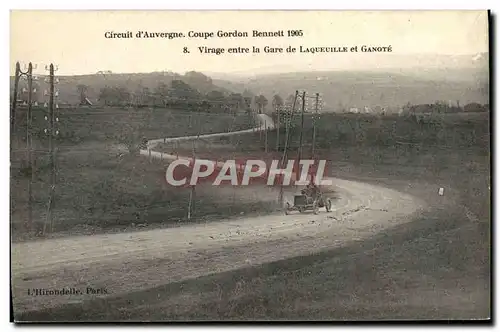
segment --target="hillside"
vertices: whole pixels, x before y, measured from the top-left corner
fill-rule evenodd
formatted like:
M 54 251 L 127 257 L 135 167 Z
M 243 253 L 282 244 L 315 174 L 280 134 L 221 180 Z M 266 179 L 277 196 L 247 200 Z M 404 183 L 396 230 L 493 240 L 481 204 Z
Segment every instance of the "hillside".
M 402 74 L 391 72 L 356 72 L 337 71 L 333 72 L 295 73 L 259 76 L 255 78 L 249 79 L 245 82 L 226 83 L 215 79 L 214 83 L 224 88 L 238 91 L 245 87 L 257 94 L 263 94 L 270 99 L 276 93 L 285 98 L 296 90 L 305 90 L 311 93 L 319 92 L 324 99 L 325 110 L 337 110 L 343 108 L 371 106 L 394 107 L 402 106 L 408 103 L 415 104 L 433 103 L 438 100 L 458 102 L 462 105 L 472 102 L 488 103 L 488 85 L 487 76 L 474 80 L 444 79 L 435 77 L 436 72 L 422 72 L 417 75 L 412 73 Z M 460 73 L 455 71 L 453 75 L 460 77 L 471 77 L 471 73 L 464 70 Z
M 311 93 L 319 92 L 323 97 L 326 110 L 334 111 L 344 108 L 356 107 L 360 108 L 366 106 L 399 107 L 408 103 L 415 104 L 424 104 L 442 101 L 464 104 L 475 102 L 484 104 L 488 103 L 489 73 L 488 53 L 482 53 L 477 55 L 432 57 L 428 56 L 381 58 L 377 65 L 370 68 L 366 65 L 357 64 L 356 69 L 350 69 L 353 65 L 347 65 L 343 68 L 334 70 L 301 72 L 294 71 L 286 72 L 281 67 L 282 73 L 272 73 L 257 75 L 249 73 L 222 74 L 210 73 L 214 83 L 224 88 L 240 92 L 246 88 L 257 94 L 263 94 L 270 99 L 274 94 L 278 94 L 285 98 L 296 90 L 305 90 Z M 264 67 L 260 72 L 266 71 Z
M 373 108 L 377 106 L 397 109 L 408 103 L 415 104 L 426 104 L 442 101 L 463 105 L 473 102 L 487 104 L 489 100 L 489 65 L 487 52 L 475 55 L 459 56 L 415 56 L 411 57 L 401 56 L 380 59 L 376 66 L 369 68 L 365 65 L 351 64 L 345 68 L 332 70 L 300 72 L 291 70 L 287 73 L 284 68 L 274 68 L 282 73 L 267 73 L 265 68 L 257 71 L 264 74 L 255 75 L 250 72 L 234 73 L 203 73 L 192 71 L 183 75 L 171 72 L 136 73 L 128 74 L 100 73 L 89 75 L 58 77 L 59 102 L 76 105 L 80 102 L 80 88 L 85 88 L 87 97 L 94 103 L 98 101 L 101 90 L 105 87 L 125 87 L 129 94 L 121 99 L 132 99 L 134 95 L 152 95 L 162 83 L 169 87 L 173 80 L 181 80 L 204 95 L 213 91 L 223 92 L 227 95 L 233 92 L 255 95 L 263 95 L 270 101 L 276 93 L 285 99 L 296 90 L 305 90 L 311 94 L 317 92 L 322 95 L 325 111 L 339 111 L 353 107 L 362 108 L 366 106 Z M 45 102 L 48 98 L 42 93 L 48 89 L 47 84 L 40 80 L 34 101 Z M 270 102 L 267 107 L 272 107 Z
M 59 91 L 58 101 L 63 104 L 78 105 L 80 101 L 80 97 L 79 86 L 85 86 L 87 97 L 94 103 L 98 101 L 101 89 L 107 86 L 112 87 L 126 87 L 131 94 L 138 93 L 146 89 L 153 93 L 159 84 L 163 83 L 169 86 L 173 80 L 181 80 L 188 84 L 195 89 L 204 94 L 215 90 L 220 92 L 229 93 L 228 89 L 222 88 L 214 84 L 211 78 L 200 73 L 192 71 L 182 75 L 176 73 L 170 72 L 136 73 L 121 74 L 107 73 L 98 73 L 91 75 L 65 76 L 57 76 L 59 82 L 56 87 Z M 48 97 L 43 95 L 44 91 L 48 89 L 48 84 L 41 78 L 33 84 L 38 87 L 33 100 L 44 103 Z M 20 86 L 26 86 L 26 81 L 21 81 Z M 14 80 L 11 76 L 11 94 Z

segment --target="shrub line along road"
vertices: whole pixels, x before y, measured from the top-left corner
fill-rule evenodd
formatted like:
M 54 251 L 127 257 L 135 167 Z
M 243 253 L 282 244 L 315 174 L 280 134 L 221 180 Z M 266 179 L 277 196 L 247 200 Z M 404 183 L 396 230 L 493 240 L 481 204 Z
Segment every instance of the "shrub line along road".
M 128 293 L 209 274 L 261 264 L 296 256 L 312 254 L 323 250 L 341 247 L 370 237 L 379 232 L 401 223 L 410 221 L 414 213 L 426 204 L 419 199 L 391 189 L 359 182 L 337 179 L 332 179 L 339 198 L 334 204 L 332 212 L 326 213 L 322 208 L 318 216 L 310 213 L 288 215 L 280 214 L 182 226 L 164 229 L 126 233 L 50 239 L 12 244 L 12 281 L 14 312 L 34 311 L 71 303 L 78 303 L 102 296 L 119 297 Z M 197 136 L 157 139 L 148 142 L 148 150 L 142 150 L 140 154 L 168 160 L 175 156 L 150 150 L 160 143 L 193 139 Z M 28 294 L 28 289 L 79 289 L 83 294 L 34 296 Z M 232 135 L 264 129 L 260 128 L 228 133 L 200 135 L 200 139 Z M 273 122 L 269 116 L 260 113 L 257 118 L 269 128 L 274 128 Z M 107 294 L 87 294 L 87 287 L 94 289 L 105 289 Z M 291 193 L 286 193 L 285 199 L 291 200 Z

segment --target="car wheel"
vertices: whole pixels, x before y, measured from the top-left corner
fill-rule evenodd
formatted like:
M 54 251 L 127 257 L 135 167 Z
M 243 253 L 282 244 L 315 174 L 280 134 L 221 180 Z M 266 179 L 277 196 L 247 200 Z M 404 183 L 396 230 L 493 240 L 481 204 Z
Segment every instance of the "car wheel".
M 327 212 L 331 212 L 331 210 L 332 204 L 330 199 L 328 199 L 326 203 L 326 210 Z

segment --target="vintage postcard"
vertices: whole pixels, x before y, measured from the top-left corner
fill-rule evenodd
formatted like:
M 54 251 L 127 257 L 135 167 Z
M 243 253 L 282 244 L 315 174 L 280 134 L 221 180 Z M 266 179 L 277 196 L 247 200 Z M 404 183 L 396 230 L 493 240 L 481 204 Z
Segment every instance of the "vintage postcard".
M 10 24 L 10 154 L 11 302 L 14 322 L 190 321 L 294 321 L 489 320 L 491 316 L 491 196 L 489 11 L 11 11 Z

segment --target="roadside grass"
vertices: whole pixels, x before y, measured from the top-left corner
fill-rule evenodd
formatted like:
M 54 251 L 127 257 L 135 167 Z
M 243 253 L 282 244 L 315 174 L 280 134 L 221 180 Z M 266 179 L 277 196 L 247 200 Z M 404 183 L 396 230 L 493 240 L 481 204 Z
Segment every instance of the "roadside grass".
M 165 184 L 165 164 L 151 162 L 128 148 L 123 135 L 128 136 L 154 138 L 226 131 L 228 127 L 249 129 L 255 124 L 246 115 L 230 116 L 210 116 L 165 110 L 139 110 L 137 117 L 123 111 L 109 108 L 101 110 L 77 110 L 72 116 L 70 110 L 62 111 L 60 117 L 61 134 L 57 142 L 58 152 L 56 156 L 57 180 L 53 218 L 53 232 L 64 234 L 92 234 L 98 232 L 177 224 L 186 219 L 189 190 L 170 187 Z M 42 117 L 33 127 L 40 131 L 34 135 L 35 160 L 33 215 L 34 224 L 29 227 L 25 223 L 28 218 L 28 180 L 31 176 L 23 141 L 25 128 L 19 126 L 13 141 L 11 157 L 11 221 L 12 237 L 14 241 L 40 236 L 47 213 L 51 167 L 47 147 L 47 137 L 43 137 Z M 266 208 L 265 204 L 260 205 L 241 203 L 236 206 L 230 202 L 223 204 L 208 197 L 199 196 L 192 220 L 215 218 L 249 212 L 257 208 Z M 18 117 L 18 121 L 22 122 L 22 117 Z
M 408 188 L 408 180 L 401 181 L 393 187 L 403 190 L 403 182 L 406 191 L 435 203 L 408 223 L 400 225 L 369 240 L 355 243 L 346 247 L 310 256 L 300 257 L 255 267 L 197 279 L 181 287 L 178 291 L 164 290 L 172 300 L 152 303 L 150 308 L 136 307 L 120 308 L 131 319 L 147 318 L 153 320 L 280 320 L 359 320 L 382 319 L 470 319 L 487 318 L 491 316 L 490 287 L 490 259 L 491 239 L 487 184 L 484 180 L 486 173 L 472 175 L 470 182 L 462 181 L 462 177 L 454 177 L 454 187 L 445 194 L 456 196 L 457 200 L 440 199 L 427 183 L 413 182 L 413 188 Z M 391 179 L 387 176 L 385 184 L 391 186 Z M 183 298 L 191 299 L 190 303 L 182 302 Z
M 171 305 L 164 308 L 161 304 L 154 310 L 164 315 L 157 314 L 150 319 L 169 320 L 215 319 L 242 320 L 250 319 L 326 320 L 415 319 L 474 319 L 491 317 L 490 270 L 491 228 L 490 160 L 483 147 L 467 149 L 430 149 L 405 159 L 395 156 L 393 149 L 364 150 L 341 147 L 320 151 L 318 155 L 329 156 L 332 174 L 344 178 L 388 185 L 423 198 L 430 204 L 429 209 L 409 224 L 405 224 L 358 245 L 313 256 L 304 257 L 200 280 L 198 284 L 214 283 L 225 290 L 221 296 L 179 309 Z M 131 317 L 150 317 L 151 311 L 136 312 L 131 308 Z M 445 197 L 441 198 L 436 194 L 439 187 L 445 187 Z M 194 290 L 190 294 L 193 298 L 200 290 Z M 205 290 L 197 297 L 206 298 Z M 345 155 L 354 156 L 345 162 Z M 217 294 L 215 285 L 210 291 Z
M 222 288 L 221 295 L 214 300 L 205 302 L 182 312 L 173 313 L 170 319 L 240 319 L 337 320 L 351 319 L 358 320 L 383 319 L 459 319 L 486 318 L 490 316 L 489 287 L 489 263 L 487 257 L 488 248 L 482 240 L 487 239 L 483 233 L 477 238 L 470 235 L 479 233 L 477 227 L 464 220 L 462 226 L 455 228 L 455 223 L 460 223 L 460 216 L 446 213 L 441 217 L 425 215 L 415 221 L 421 227 L 426 224 L 427 229 L 412 228 L 410 224 L 404 229 L 399 230 L 401 234 L 390 232 L 365 243 L 347 249 L 346 253 L 332 251 L 316 257 L 302 257 L 269 273 L 270 267 L 257 268 L 250 278 L 242 271 L 233 274 L 232 278 L 216 279 L 216 290 Z M 154 309 L 165 315 L 156 314 L 153 319 L 169 319 L 169 310 L 160 306 Z M 140 313 L 132 311 L 132 317 L 141 317 Z
M 99 108 L 59 109 L 55 112 L 57 119 L 55 126 L 59 132 L 55 141 L 59 148 L 77 145 L 81 143 L 95 141 L 104 142 L 121 143 L 127 139 L 155 139 L 165 137 L 175 137 L 189 135 L 195 135 L 199 133 L 217 133 L 223 131 L 232 131 L 252 128 L 255 124 L 255 119 L 249 114 L 239 114 L 235 115 L 165 109 L 159 108 L 141 108 L 137 109 L 129 108 L 106 107 Z M 45 131 L 48 127 L 48 112 L 44 109 L 34 107 L 32 116 L 33 126 L 33 135 L 35 143 L 40 147 L 48 148 L 48 137 Z M 14 138 L 25 142 L 26 130 L 26 109 L 21 109 L 17 112 Z
M 173 283 L 121 297 L 97 300 L 81 305 L 72 305 L 57 309 L 24 314 L 24 319 L 127 320 L 139 321 L 246 320 L 323 320 L 426 319 L 478 319 L 491 317 L 491 246 L 490 185 L 489 124 L 484 119 L 473 122 L 448 118 L 447 122 L 441 122 L 437 136 L 435 127 L 424 127 L 408 119 L 397 119 L 401 128 L 407 128 L 400 143 L 391 144 L 398 137 L 378 127 L 379 140 L 374 139 L 375 129 L 361 142 L 353 140 L 336 141 L 335 131 L 323 132 L 324 139 L 338 143 L 318 149 L 318 156 L 328 158 L 332 164 L 331 175 L 382 184 L 410 193 L 426 201 L 429 208 L 404 223 L 364 241 L 351 243 L 345 247 L 309 256 L 294 258 L 254 267 L 207 276 L 179 283 Z M 262 151 L 262 141 L 253 133 L 240 138 L 240 147 L 251 151 Z M 441 197 L 436 194 L 439 187 L 445 187 L 445 195 Z
M 491 316 L 490 287 L 491 214 L 489 128 L 484 118 L 478 117 L 475 122 L 455 116 L 438 125 L 445 134 L 425 136 L 422 131 L 432 132 L 432 128 L 407 120 L 395 119 L 396 124 L 409 127 L 404 143 L 411 142 L 415 144 L 388 144 L 390 132 L 380 132 L 378 141 L 368 137 L 363 144 L 345 142 L 317 149 L 317 157 L 328 159 L 331 174 L 339 177 L 381 184 L 412 194 L 428 202 L 429 208 L 409 223 L 401 225 L 369 240 L 337 250 L 197 279 L 190 284 L 192 288 L 183 285 L 176 300 L 153 303 L 151 308 L 137 307 L 122 309 L 130 319 L 147 318 L 153 320 L 236 320 L 268 319 L 309 320 L 431 319 L 468 319 L 487 318 Z M 241 144 L 243 150 L 261 151 L 263 140 L 257 139 L 257 134 L 249 134 Z M 446 189 L 442 198 L 436 193 L 441 186 Z M 189 303 L 181 302 L 184 298 L 190 299 Z M 168 292 L 169 296 L 175 297 L 175 292 Z M 332 137 L 324 133 L 326 141 Z M 268 142 L 273 140 L 270 132 Z
M 414 158 L 412 163 L 405 164 L 384 154 L 384 163 L 374 164 L 367 152 L 364 164 L 360 158 L 348 164 L 339 162 L 332 172 L 336 176 L 386 185 L 409 193 L 428 201 L 429 208 L 409 223 L 398 226 L 367 241 L 354 244 L 348 247 L 311 256 L 302 257 L 198 279 L 187 286 L 180 287 L 177 297 L 175 291 L 167 291 L 172 300 L 150 304 L 151 308 L 139 307 L 120 308 L 129 319 L 173 320 L 280 320 L 359 320 L 384 319 L 474 319 L 491 317 L 490 276 L 491 223 L 490 208 L 490 166 L 488 157 L 478 153 L 437 150 L 432 155 L 440 158 L 431 158 L 426 154 Z M 445 187 L 445 196 L 439 197 L 436 190 L 440 187 Z M 181 300 L 186 298 L 192 302 L 186 303 Z M 425 159 L 428 164 L 419 161 Z
M 114 298 L 98 299 L 79 304 L 71 304 L 63 307 L 20 314 L 19 320 L 49 321 L 54 320 L 87 321 L 124 320 L 137 321 L 196 321 L 295 320 L 344 320 L 471 319 L 486 318 L 490 316 L 490 294 L 489 235 L 457 211 L 451 211 L 449 206 L 441 209 L 425 212 L 409 223 L 399 225 L 366 241 L 353 242 L 345 247 L 303 257 L 298 257 L 253 267 L 211 275 L 177 283 L 168 283 L 162 286 Z

